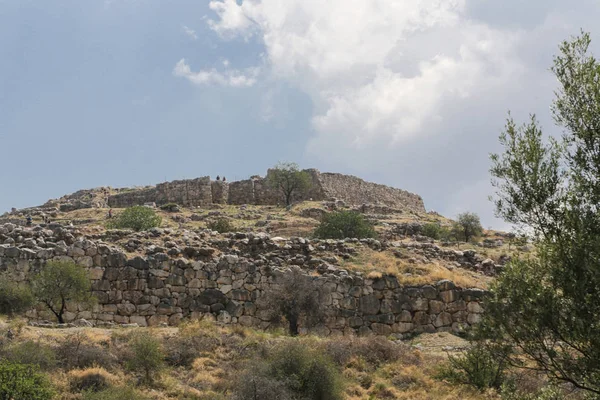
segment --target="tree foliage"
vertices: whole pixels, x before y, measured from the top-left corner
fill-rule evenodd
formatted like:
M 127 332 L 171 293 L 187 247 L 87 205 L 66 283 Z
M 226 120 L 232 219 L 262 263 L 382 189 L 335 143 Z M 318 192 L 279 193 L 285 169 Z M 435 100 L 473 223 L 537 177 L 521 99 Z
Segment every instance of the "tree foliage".
M 141 231 L 148 230 L 155 227 L 159 227 L 162 220 L 160 216 L 156 214 L 155 210 L 149 207 L 141 206 L 134 206 L 126 209 L 107 223 L 107 227 L 111 229 L 132 229 L 136 231 Z
M 492 287 L 481 334 L 514 345 L 532 362 L 526 365 L 544 372 L 553 380 L 565 381 L 600 398 L 600 323 L 600 256 L 600 150 L 600 65 L 588 51 L 590 38 L 587 32 L 562 43 L 552 69 L 560 85 L 553 106 L 555 122 L 565 130 L 562 139 L 545 139 L 534 115 L 523 126 L 517 126 L 510 116 L 500 139 L 504 152 L 492 155 L 492 182 L 497 189 L 495 200 L 497 214 L 530 235 L 536 243 L 536 255 L 527 259 L 513 260 Z M 511 362 L 519 366 L 521 359 L 513 358 Z
M 54 393 L 49 382 L 43 374 L 39 373 L 35 367 L 6 361 L 0 362 L 0 399 L 15 399 L 42 400 L 51 399 Z
M 365 219 L 363 215 L 354 211 L 340 211 L 325 215 L 319 226 L 314 230 L 314 236 L 318 238 L 327 239 L 362 238 L 371 238 L 377 235 L 371 223 Z
M 291 205 L 294 195 L 309 188 L 310 188 L 312 182 L 310 174 L 308 172 L 300 170 L 298 165 L 296 163 L 284 162 L 279 162 L 274 168 L 270 170 L 267 176 L 267 183 L 270 187 L 279 191 L 283 196 L 287 205 Z
M 29 286 L 17 284 L 8 280 L 2 280 L 0 283 L 0 313 L 9 315 L 10 316 L 24 311 L 33 306 L 35 300 L 32 292 Z
M 458 214 L 457 221 L 453 224 L 451 234 L 456 240 L 468 242 L 482 233 L 483 229 L 481 225 L 479 217 L 477 214 L 469 212 Z
M 67 301 L 91 304 L 94 300 L 91 291 L 91 283 L 87 272 L 85 268 L 71 261 L 49 261 L 34 278 L 32 282 L 35 294 L 39 302 L 44 303 L 56 317 L 59 323 L 64 323 L 63 317 L 66 310 Z
M 258 301 L 258 305 L 268 314 L 273 321 L 277 321 L 284 317 L 288 324 L 289 331 L 290 335 L 294 336 L 298 335 L 298 331 L 300 319 L 304 318 L 305 325 L 310 326 L 320 321 L 323 315 L 324 308 L 320 300 L 321 293 L 316 286 L 312 277 L 308 276 L 297 270 L 293 270 L 290 272 L 276 277 L 275 284 L 265 291 Z

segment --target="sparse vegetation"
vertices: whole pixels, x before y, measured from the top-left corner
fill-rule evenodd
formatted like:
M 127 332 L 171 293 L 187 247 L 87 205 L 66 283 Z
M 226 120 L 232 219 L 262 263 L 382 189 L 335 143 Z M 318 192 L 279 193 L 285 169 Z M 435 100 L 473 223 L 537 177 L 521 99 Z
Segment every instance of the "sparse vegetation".
M 422 226 L 421 233 L 424 236 L 426 236 L 436 240 L 449 240 L 451 235 L 450 231 L 447 227 L 442 225 L 438 223 L 427 223 Z
M 92 303 L 94 298 L 91 292 L 91 282 L 85 269 L 81 266 L 69 261 L 49 261 L 45 267 L 33 278 L 33 286 L 35 294 L 39 302 L 43 303 L 56 317 L 59 323 L 64 323 L 64 314 L 66 310 L 67 302 Z
M 108 229 L 131 229 L 135 231 L 143 231 L 160 226 L 162 219 L 156 212 L 155 210 L 149 207 L 141 206 L 135 206 L 124 209 L 124 211 L 114 217 L 107 224 Z
M 377 235 L 371 223 L 365 219 L 363 215 L 354 211 L 339 211 L 325 215 L 319 226 L 314 230 L 314 236 L 318 238 L 327 239 L 362 238 L 372 238 Z

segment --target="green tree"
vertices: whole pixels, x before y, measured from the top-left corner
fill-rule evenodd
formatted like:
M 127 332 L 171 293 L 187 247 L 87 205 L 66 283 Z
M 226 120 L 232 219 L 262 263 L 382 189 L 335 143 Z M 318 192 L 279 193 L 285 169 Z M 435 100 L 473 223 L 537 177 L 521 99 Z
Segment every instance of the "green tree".
M 476 213 L 466 212 L 458 215 L 457 220 L 453 225 L 452 230 L 452 234 L 458 240 L 468 242 L 475 237 L 480 236 L 483 230 L 481 225 L 479 217 Z
M 2 280 L 0 283 L 0 313 L 9 315 L 10 316 L 24 311 L 33 306 L 35 300 L 32 292 L 29 286 L 19 284 L 6 280 Z
M 143 372 L 146 383 L 152 383 L 154 375 L 160 371 L 163 368 L 165 355 L 159 340 L 154 337 L 149 333 L 145 332 L 141 333 L 138 333 L 133 336 L 129 344 L 130 345 L 131 355 L 127 363 L 127 368 L 133 371 L 138 371 Z
M 510 116 L 500 139 L 505 151 L 491 156 L 493 184 L 497 189 L 495 200 L 497 214 L 529 235 L 536 246 L 536 253 L 526 259 L 514 259 L 493 285 L 485 306 L 486 314 L 480 332 L 482 336 L 513 345 L 528 358 L 527 367 L 541 370 L 554 380 L 566 382 L 600 399 L 600 323 L 600 256 L 600 147 L 600 65 L 589 52 L 590 36 L 583 32 L 579 37 L 561 43 L 559 55 L 555 57 L 552 69 L 560 84 L 553 106 L 555 122 L 565 130 L 562 139 L 545 139 L 534 115 L 526 124 L 518 127 Z M 513 358 L 511 362 L 520 366 L 520 358 Z
M 327 239 L 362 238 L 371 238 L 377 235 L 371 223 L 365 219 L 363 215 L 354 211 L 340 211 L 331 213 L 326 215 L 314 232 L 314 236 L 318 238 Z
M 44 400 L 52 398 L 54 393 L 49 382 L 43 374 L 39 373 L 35 367 L 4 361 L 0 361 L 0 399 L 4 399 L 8 400 L 13 399 Z
M 270 187 L 279 191 L 285 198 L 286 205 L 290 205 L 295 194 L 304 190 L 310 188 L 312 182 L 310 174 L 308 172 L 300 170 L 298 165 L 295 163 L 285 162 L 281 162 L 268 172 L 267 179 L 267 183 Z
M 155 210 L 149 207 L 141 206 L 134 206 L 126 209 L 112 220 L 107 223 L 107 227 L 111 229 L 132 229 L 136 231 L 141 231 L 148 230 L 155 227 L 159 227 L 162 220 L 160 216 L 156 214 Z
M 66 310 L 66 304 L 70 301 L 91 304 L 94 300 L 91 290 L 91 282 L 88 274 L 85 268 L 71 261 L 49 261 L 33 279 L 32 282 L 35 294 L 39 302 L 45 304 L 56 317 L 59 323 L 64 323 L 63 315 Z

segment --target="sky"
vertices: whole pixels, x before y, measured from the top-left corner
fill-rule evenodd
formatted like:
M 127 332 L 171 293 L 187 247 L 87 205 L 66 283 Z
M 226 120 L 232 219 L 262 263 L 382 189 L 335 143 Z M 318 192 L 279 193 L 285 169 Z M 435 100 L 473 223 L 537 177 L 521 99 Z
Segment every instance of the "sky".
M 517 121 L 523 122 L 534 112 L 548 135 L 559 135 L 549 111 L 557 84 L 549 69 L 560 42 L 584 30 L 591 32 L 593 53 L 600 49 L 600 1 L 596 0 L 295 0 L 0 0 L 0 212 L 31 206 L 87 187 L 149 185 L 171 180 L 220 175 L 234 181 L 261 174 L 279 161 L 297 162 L 301 167 L 355 175 L 367 180 L 404 189 L 422 195 L 426 208 L 452 218 L 464 210 L 479 213 L 484 227 L 504 228 L 506 224 L 494 217 L 489 171 L 489 154 L 501 150 L 497 141 L 509 110 Z

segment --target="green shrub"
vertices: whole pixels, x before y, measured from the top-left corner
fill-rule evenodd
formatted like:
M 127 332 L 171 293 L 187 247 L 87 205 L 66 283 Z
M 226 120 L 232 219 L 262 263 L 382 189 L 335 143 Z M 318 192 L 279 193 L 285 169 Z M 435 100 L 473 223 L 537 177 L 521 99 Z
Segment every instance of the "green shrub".
M 42 400 L 51 399 L 53 396 L 53 391 L 49 382 L 43 374 L 39 373 L 35 367 L 6 361 L 0 362 L 0 399 L 12 399 Z
M 31 341 L 19 342 L 3 348 L 0 352 L 0 356 L 10 362 L 31 365 L 44 370 L 49 370 L 53 368 L 57 365 L 56 355 L 53 348 L 38 342 Z
M 160 207 L 161 210 L 169 212 L 177 212 L 180 210 L 178 205 L 175 203 L 168 203 L 161 206 Z
M 129 343 L 130 354 L 127 361 L 126 365 L 129 370 L 143 373 L 146 383 L 152 383 L 154 375 L 163 368 L 165 355 L 159 340 L 154 337 L 150 334 L 146 332 L 141 332 L 133 335 Z
M 314 236 L 318 238 L 327 239 L 362 238 L 372 238 L 377 235 L 371 223 L 365 219 L 363 215 L 354 211 L 340 211 L 325 215 L 320 224 L 314 232 Z
M 437 377 L 448 381 L 452 383 L 469 385 L 481 390 L 489 388 L 499 389 L 506 380 L 507 360 L 509 349 L 498 347 L 492 348 L 481 343 L 477 343 L 460 356 L 449 356 L 449 363 L 441 367 L 438 372 Z
M 134 206 L 126 209 L 106 224 L 109 229 L 132 229 L 136 231 L 141 231 L 148 230 L 155 227 L 159 227 L 161 223 L 161 216 L 157 215 L 154 209 L 143 206 Z
M 235 226 L 227 219 L 225 218 L 219 218 L 219 219 L 212 221 L 207 222 L 207 227 L 212 230 L 221 233 L 231 232 L 236 230 Z
M 9 281 L 0 281 L 0 314 L 6 314 L 10 316 L 20 313 L 30 308 L 34 303 L 34 296 L 29 286 L 19 285 Z
M 98 392 L 90 391 L 85 392 L 83 396 L 83 400 L 125 400 L 123 399 L 132 400 L 145 400 L 148 398 L 141 394 L 132 387 L 117 387 L 115 386 Z
M 320 400 L 334 400 L 343 399 L 341 375 L 332 362 L 318 349 L 305 346 L 300 342 L 293 340 L 279 345 L 275 347 L 266 361 L 260 360 L 250 364 L 245 373 L 240 378 L 234 388 L 234 399 L 245 400 L 261 398 Z

